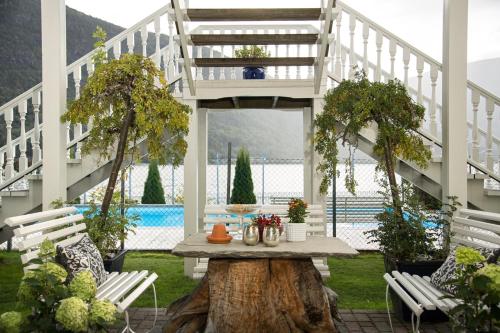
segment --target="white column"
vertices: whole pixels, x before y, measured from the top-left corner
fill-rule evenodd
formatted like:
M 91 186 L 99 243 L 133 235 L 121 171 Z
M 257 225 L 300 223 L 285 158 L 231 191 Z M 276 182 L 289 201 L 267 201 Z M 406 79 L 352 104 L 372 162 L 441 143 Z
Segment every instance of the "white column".
M 317 167 L 321 159 L 320 155 L 315 151 L 313 149 L 312 154 L 312 203 L 315 204 L 325 204 L 325 197 L 320 194 L 319 190 L 322 178 L 322 174 L 317 172 Z M 319 114 L 323 112 L 323 97 L 317 97 L 313 99 L 313 104 L 312 115 L 313 119 Z
M 314 173 L 313 166 L 313 156 L 314 152 L 313 141 L 312 142 L 313 136 L 312 109 L 311 107 L 307 107 L 303 109 L 303 139 L 304 161 L 303 179 L 304 187 L 303 191 L 306 202 L 312 202 L 313 200 L 312 194 L 313 174 Z
M 462 205 L 467 206 L 467 176 L 466 172 L 467 152 L 467 100 L 466 96 L 467 90 L 467 32 L 468 10 L 468 0 L 444 0 L 443 54 L 443 109 L 442 113 L 443 143 L 443 157 L 442 178 L 443 200 L 446 200 L 447 196 L 457 196 Z
M 198 110 L 198 180 L 198 230 L 203 230 L 203 219 L 206 202 L 206 186 L 207 188 L 206 179 L 207 168 L 208 150 L 208 146 L 207 148 L 208 140 L 207 141 L 208 129 L 207 116 L 208 110 L 205 108 Z
M 52 201 L 58 199 L 66 200 L 67 179 L 66 174 L 66 125 L 60 122 L 60 116 L 66 111 L 66 98 L 67 94 L 66 87 L 66 15 L 65 0 L 53 0 L 51 1 L 42 1 L 41 6 L 42 38 L 42 61 L 43 101 L 43 143 L 45 148 L 43 154 L 43 209 L 49 209 Z
M 186 155 L 184 159 L 184 237 L 186 238 L 193 234 L 197 233 L 198 229 L 199 204 L 198 200 L 198 184 L 199 166 L 198 162 L 199 158 L 198 141 L 198 113 L 196 99 L 187 99 L 189 100 L 184 99 L 184 103 L 188 105 L 192 108 L 193 112 L 190 118 L 189 129 L 189 133 L 186 139 L 188 144 L 188 147 Z M 195 258 L 184 258 L 184 274 L 192 278 L 197 259 Z M 189 88 L 185 87 L 184 92 L 189 92 Z

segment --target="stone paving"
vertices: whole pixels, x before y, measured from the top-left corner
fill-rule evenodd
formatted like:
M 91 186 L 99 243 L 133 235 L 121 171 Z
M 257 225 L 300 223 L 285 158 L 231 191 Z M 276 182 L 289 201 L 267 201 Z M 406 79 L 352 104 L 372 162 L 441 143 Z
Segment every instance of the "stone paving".
M 340 310 L 340 312 L 343 322 L 338 322 L 337 326 L 339 333 L 380 333 L 391 332 L 387 315 L 388 314 L 382 311 L 358 310 Z M 129 312 L 131 320 L 130 320 L 132 328 L 136 333 L 158 333 L 162 332 L 162 328 L 165 323 L 165 309 L 161 307 L 158 311 L 158 316 L 155 327 L 153 328 L 155 312 L 153 308 L 132 308 Z M 420 330 L 421 333 L 447 333 L 452 331 L 447 323 L 422 323 Z M 411 332 L 411 323 L 402 323 L 393 318 L 393 327 L 395 333 L 402 333 Z M 121 329 L 116 331 L 121 333 Z

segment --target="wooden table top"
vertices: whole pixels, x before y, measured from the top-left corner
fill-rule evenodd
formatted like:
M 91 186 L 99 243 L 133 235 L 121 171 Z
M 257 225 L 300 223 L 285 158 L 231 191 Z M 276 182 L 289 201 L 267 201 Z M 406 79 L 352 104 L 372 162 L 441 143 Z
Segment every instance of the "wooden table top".
M 183 241 L 177 244 L 172 251 L 172 254 L 183 257 L 220 258 L 233 258 L 237 259 L 254 258 L 298 258 L 321 257 L 333 256 L 336 257 L 350 257 L 358 255 L 358 252 L 343 241 L 334 237 L 307 237 L 307 240 L 303 242 L 293 242 L 281 241 L 279 245 L 275 247 L 268 247 L 261 243 L 255 246 L 248 246 L 241 240 L 237 240 L 233 239 L 229 244 L 212 244 L 207 242 L 206 233 L 198 233 L 190 236 Z

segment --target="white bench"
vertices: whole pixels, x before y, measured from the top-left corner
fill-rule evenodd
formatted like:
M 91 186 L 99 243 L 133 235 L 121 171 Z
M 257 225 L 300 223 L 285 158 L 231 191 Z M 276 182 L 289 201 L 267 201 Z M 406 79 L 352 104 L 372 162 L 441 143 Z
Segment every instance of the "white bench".
M 386 297 L 388 297 L 389 286 L 412 311 L 412 321 L 413 331 L 418 332 L 421 314 L 426 310 L 434 310 L 438 309 L 447 313 L 457 305 L 459 300 L 447 298 L 441 299 L 445 294 L 430 283 L 430 277 L 414 275 L 393 271 L 392 274 L 387 273 L 383 276 L 387 283 Z M 458 215 L 453 219 L 452 228 L 453 235 L 452 240 L 453 245 L 461 245 L 474 248 L 496 248 L 500 247 L 500 214 L 467 209 L 461 209 Z M 414 315 L 417 322 L 413 322 Z
M 236 234 L 240 227 L 240 219 L 232 214 L 227 212 L 224 205 L 207 205 L 204 210 L 203 225 L 203 232 L 210 233 L 214 224 L 221 223 L 225 223 L 230 234 Z M 326 236 L 326 218 L 323 206 L 319 205 L 309 205 L 307 210 L 309 214 L 304 218 L 307 225 L 307 234 L 310 236 Z M 287 213 L 288 205 L 264 205 L 252 214 L 274 214 L 280 216 L 282 223 L 288 223 Z M 199 258 L 195 267 L 193 277 L 195 279 L 201 279 L 204 275 L 208 266 L 208 258 Z M 326 258 L 313 258 L 313 262 L 315 266 L 324 278 L 331 277 Z M 251 218 L 244 218 L 244 223 L 251 223 Z
M 86 225 L 83 221 L 83 215 L 78 213 L 76 207 L 67 207 L 30 214 L 7 218 L 4 223 L 13 228 L 14 237 L 17 247 L 22 254 L 21 258 L 25 272 L 37 266 L 28 263 L 38 257 L 39 246 L 45 239 L 49 239 L 57 246 L 67 246 L 76 243 L 85 235 Z M 116 305 L 118 312 L 125 314 L 126 326 L 123 331 L 132 332 L 129 323 L 128 308 L 151 284 L 155 295 L 155 305 L 156 303 L 156 293 L 154 287 L 154 282 L 158 277 L 156 273 L 150 273 L 146 270 L 141 271 L 125 272 L 120 273 L 116 272 L 109 273 L 105 282 L 97 287 L 96 299 L 106 299 Z

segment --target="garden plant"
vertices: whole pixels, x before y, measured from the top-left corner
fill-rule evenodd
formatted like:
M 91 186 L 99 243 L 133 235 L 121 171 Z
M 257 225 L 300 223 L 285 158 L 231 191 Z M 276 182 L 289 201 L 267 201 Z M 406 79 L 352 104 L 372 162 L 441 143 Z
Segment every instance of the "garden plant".
M 256 204 L 256 197 L 254 193 L 250 160 L 250 157 L 248 152 L 245 148 L 241 148 L 238 153 L 235 171 L 235 176 L 233 182 L 233 187 L 231 195 L 231 204 Z

